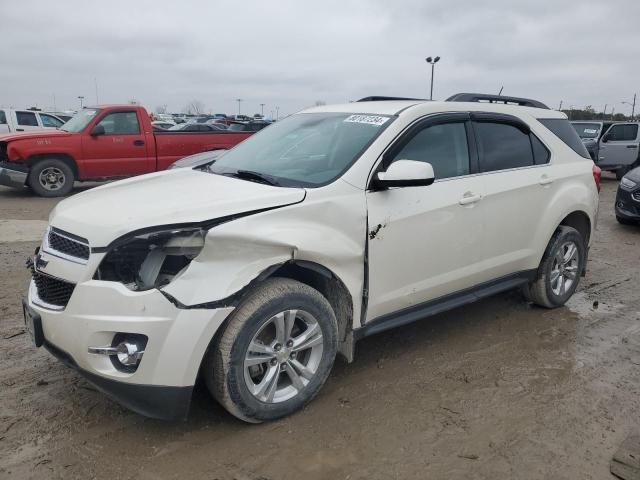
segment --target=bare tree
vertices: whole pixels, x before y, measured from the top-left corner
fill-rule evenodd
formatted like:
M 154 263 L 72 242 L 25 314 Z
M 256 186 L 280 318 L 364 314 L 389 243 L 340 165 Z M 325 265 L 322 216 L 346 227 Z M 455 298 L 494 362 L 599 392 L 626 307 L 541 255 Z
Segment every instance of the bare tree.
M 315 106 L 322 106 L 326 105 L 326 102 L 323 100 L 316 100 L 315 102 Z
M 198 115 L 204 113 L 206 108 L 203 102 L 199 100 L 191 100 L 183 109 L 183 113 L 194 115 Z
M 155 112 L 158 114 L 166 114 L 167 112 L 167 105 L 165 104 L 158 106 L 155 108 Z

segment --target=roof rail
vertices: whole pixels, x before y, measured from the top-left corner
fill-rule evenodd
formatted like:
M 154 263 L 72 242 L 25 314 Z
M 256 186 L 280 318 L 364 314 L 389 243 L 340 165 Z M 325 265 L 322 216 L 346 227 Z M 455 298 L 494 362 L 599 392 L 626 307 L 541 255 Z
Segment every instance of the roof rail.
M 402 97 L 378 96 L 367 96 L 356 101 L 359 102 L 382 101 L 401 101 L 405 100 L 420 101 L 425 101 L 425 99 L 412 98 Z
M 546 109 L 550 108 L 540 101 L 524 98 L 498 95 L 475 93 L 458 93 L 450 97 L 445 101 L 458 102 L 483 102 L 494 103 L 509 104 Z

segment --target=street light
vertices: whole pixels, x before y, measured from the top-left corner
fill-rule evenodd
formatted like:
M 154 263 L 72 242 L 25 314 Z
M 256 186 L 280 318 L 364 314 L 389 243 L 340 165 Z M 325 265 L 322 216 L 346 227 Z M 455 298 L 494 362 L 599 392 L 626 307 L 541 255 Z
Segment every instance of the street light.
M 276 121 L 280 120 L 279 119 L 279 106 L 274 107 L 276 108 Z
M 261 109 L 261 116 L 264 117 L 264 109 L 265 103 L 260 103 Z
M 241 113 L 241 104 L 242 100 L 241 98 L 237 98 L 236 100 L 238 103 L 238 115 L 242 114 Z
M 80 101 L 80 108 L 82 111 L 83 105 L 83 101 L 85 97 L 83 96 L 79 96 L 77 97 Z
M 430 57 L 428 57 L 425 59 L 427 63 L 431 65 L 431 73 L 430 92 L 430 100 L 433 100 L 433 93 L 434 71 L 435 65 L 440 59 L 439 55 L 434 58 Z
M 635 112 L 636 98 L 636 94 L 634 94 L 633 101 L 633 103 L 623 101 L 620 103 L 625 104 L 632 106 L 631 121 L 633 121 Z

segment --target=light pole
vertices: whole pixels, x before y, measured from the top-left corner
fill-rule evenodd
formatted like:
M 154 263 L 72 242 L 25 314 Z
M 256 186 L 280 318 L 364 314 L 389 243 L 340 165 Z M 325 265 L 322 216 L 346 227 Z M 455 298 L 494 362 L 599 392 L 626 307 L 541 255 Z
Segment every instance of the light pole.
M 242 100 L 241 98 L 237 98 L 236 100 L 238 103 L 238 115 L 242 114 L 241 113 L 241 104 Z
M 274 107 L 276 108 L 276 121 L 280 120 L 279 119 L 279 106 Z
M 636 94 L 634 94 L 633 101 L 633 103 L 628 102 L 624 101 L 620 102 L 623 104 L 631 105 L 632 106 L 631 121 L 633 121 L 635 112 L 636 98 Z
M 80 103 L 80 108 L 82 111 L 83 105 L 83 101 L 85 97 L 83 96 L 78 96 L 77 98 L 79 99 Z
M 260 103 L 261 109 L 261 116 L 264 117 L 264 109 L 265 103 Z
M 431 73 L 430 92 L 430 100 L 433 100 L 433 93 L 434 71 L 435 65 L 440 59 L 439 55 L 434 58 L 430 57 L 428 57 L 424 60 L 431 65 Z

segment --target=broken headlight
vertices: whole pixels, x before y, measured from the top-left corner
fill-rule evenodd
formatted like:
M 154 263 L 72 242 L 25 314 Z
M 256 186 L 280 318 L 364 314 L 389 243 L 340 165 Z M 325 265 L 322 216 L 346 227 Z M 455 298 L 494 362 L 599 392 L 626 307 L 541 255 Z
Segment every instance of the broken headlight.
M 169 283 L 186 268 L 189 264 L 200 252 L 204 245 L 206 230 L 199 228 L 187 228 L 156 231 L 133 236 L 111 248 L 102 261 L 94 276 L 95 280 L 116 281 L 121 283 L 131 290 L 145 290 L 161 287 Z

